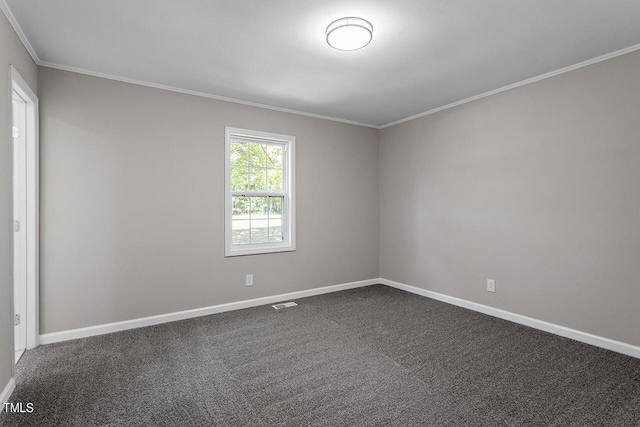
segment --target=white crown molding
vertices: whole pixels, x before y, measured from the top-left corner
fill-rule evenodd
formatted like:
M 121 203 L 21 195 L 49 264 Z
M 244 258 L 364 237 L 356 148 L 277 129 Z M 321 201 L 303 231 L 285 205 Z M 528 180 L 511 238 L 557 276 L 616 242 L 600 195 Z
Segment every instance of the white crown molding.
M 635 45 L 575 64 L 474 96 L 382 125 L 376 125 L 296 110 L 232 98 L 190 90 L 139 80 L 127 78 L 50 62 L 41 61 L 12 13 L 5 0 L 0 0 L 0 7 L 16 32 L 18 36 L 33 59 L 36 65 L 128 83 L 164 90 L 223 101 L 288 113 L 371 128 L 380 130 L 423 117 L 493 95 L 533 83 L 610 59 L 629 53 L 640 50 L 640 44 Z
M 579 69 L 629 53 L 640 50 L 640 43 L 632 46 L 594 58 L 572 65 L 499 88 L 414 115 L 383 125 L 375 125 L 301 111 L 288 109 L 265 104 L 242 100 L 174 87 L 92 71 L 38 60 L 35 62 L 41 66 L 123 82 L 191 95 L 267 109 L 338 122 L 381 130 L 393 126 L 433 114 L 503 92 Z
M 595 335 L 548 322 L 466 300 L 431 291 L 405 284 L 381 278 L 379 283 L 405 291 L 485 314 L 554 334 L 588 344 L 637 358 L 640 358 L 640 347 L 630 344 Z
M 170 322 L 215 314 L 258 306 L 267 305 L 289 300 L 357 288 L 381 283 L 379 279 L 372 279 L 335 285 L 271 296 L 217 305 L 201 308 L 129 320 L 46 334 L 40 335 L 38 342 L 42 345 L 105 334 Z
M 20 26 L 17 20 L 11 11 L 5 0 L 0 0 L 0 8 L 3 12 L 16 33 L 28 52 L 37 66 L 42 64 L 37 54 L 23 31 Z
M 38 65 L 45 67 L 87 75 L 132 84 L 158 89 L 217 100 L 245 105 L 260 108 L 309 117 L 371 128 L 378 129 L 378 126 L 334 117 L 285 108 L 248 101 L 180 88 L 139 80 L 127 78 L 89 70 L 43 61 L 41 61 Z
M 383 129 L 413 120 L 464 104 L 483 98 L 549 78 L 568 72 L 575 70 L 629 53 L 640 50 L 640 43 L 632 46 L 591 59 L 572 65 L 547 73 L 528 79 L 493 90 L 461 100 L 421 113 L 380 126 L 377 129 Z
M 15 378 L 11 377 L 13 378 L 10 378 L 7 384 L 4 389 L 0 395 L 0 413 L 2 413 L 4 409 L 4 403 L 10 400 L 11 395 L 15 389 L 16 384 L 15 382 Z

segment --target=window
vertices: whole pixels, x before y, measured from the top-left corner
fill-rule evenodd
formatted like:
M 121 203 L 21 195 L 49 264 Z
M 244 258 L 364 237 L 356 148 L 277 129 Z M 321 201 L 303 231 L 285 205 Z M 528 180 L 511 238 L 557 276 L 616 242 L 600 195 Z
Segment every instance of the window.
M 225 131 L 226 215 L 226 256 L 246 255 L 290 251 L 295 250 L 294 167 L 294 137 L 227 127 Z

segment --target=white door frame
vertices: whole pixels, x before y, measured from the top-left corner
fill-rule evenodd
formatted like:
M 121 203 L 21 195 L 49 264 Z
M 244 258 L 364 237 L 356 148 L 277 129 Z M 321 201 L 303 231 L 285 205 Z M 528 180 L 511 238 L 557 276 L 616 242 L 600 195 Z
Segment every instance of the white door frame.
M 26 136 L 27 132 L 26 117 L 26 102 L 17 92 L 12 90 L 13 160 L 13 217 L 14 223 L 13 246 L 13 298 L 14 316 L 21 316 L 19 324 L 14 326 L 14 362 L 17 363 L 26 348 L 27 302 L 27 237 L 28 231 L 26 221 L 27 209 L 26 202 L 27 198 L 26 189 Z
M 26 155 L 27 159 L 26 166 L 26 183 L 27 211 L 25 228 L 27 232 L 27 289 L 26 298 L 27 302 L 26 325 L 26 349 L 33 349 L 38 345 L 39 327 L 39 120 L 38 116 L 39 104 L 37 96 L 13 66 L 10 66 L 11 89 L 10 94 L 14 91 L 20 95 L 26 102 Z M 13 248 L 13 234 L 11 247 Z M 10 201 L 13 205 L 13 196 Z

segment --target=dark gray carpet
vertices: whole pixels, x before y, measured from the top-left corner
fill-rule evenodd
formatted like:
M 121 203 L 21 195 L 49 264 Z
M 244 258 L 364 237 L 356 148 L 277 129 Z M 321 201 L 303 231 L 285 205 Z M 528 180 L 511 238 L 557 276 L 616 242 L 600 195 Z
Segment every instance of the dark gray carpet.
M 54 425 L 69 426 L 114 425 L 141 426 L 421 426 L 493 426 L 497 425 L 582 426 L 595 425 L 640 426 L 640 360 L 635 359 L 394 289 L 380 285 L 298 300 L 299 306 L 278 311 L 266 306 L 41 347 L 25 353 L 17 368 L 17 388 L 12 397 L 13 402 L 34 402 L 34 414 L 1 414 L 0 425 L 32 426 Z

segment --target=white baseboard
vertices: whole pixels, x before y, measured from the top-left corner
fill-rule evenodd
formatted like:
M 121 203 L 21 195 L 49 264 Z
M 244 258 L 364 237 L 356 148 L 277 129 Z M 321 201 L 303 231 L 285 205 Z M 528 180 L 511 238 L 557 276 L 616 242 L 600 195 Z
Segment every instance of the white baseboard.
M 402 290 L 472 310 L 544 331 L 592 345 L 634 357 L 640 358 L 640 347 L 622 342 L 599 336 L 540 320 L 499 309 L 439 293 L 385 279 L 379 279 L 379 283 Z
M 64 331 L 44 334 L 40 335 L 38 342 L 43 345 L 70 340 L 105 334 L 137 328 L 192 318 L 247 308 L 275 303 L 293 299 L 306 297 L 362 287 L 381 283 L 379 278 L 323 287 L 277 295 L 229 303 L 189 310 L 111 323 Z
M 640 359 L 640 347 L 626 343 L 595 335 L 533 318 L 462 299 L 431 291 L 382 278 L 361 281 L 335 285 L 271 296 L 223 304 L 207 307 L 100 325 L 40 335 L 38 344 L 48 344 L 110 333 L 187 319 L 241 309 L 334 292 L 377 284 L 381 284 L 496 317 L 568 338 L 585 343 L 635 357 Z M 3 400 L 8 389 L 7 400 L 16 384 L 12 378 L 1 396 Z
M 8 401 L 9 401 L 11 395 L 15 389 L 16 384 L 15 382 L 15 378 L 12 377 L 0 395 L 0 413 L 2 413 L 4 409 L 4 403 Z

